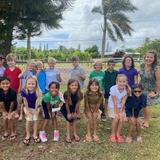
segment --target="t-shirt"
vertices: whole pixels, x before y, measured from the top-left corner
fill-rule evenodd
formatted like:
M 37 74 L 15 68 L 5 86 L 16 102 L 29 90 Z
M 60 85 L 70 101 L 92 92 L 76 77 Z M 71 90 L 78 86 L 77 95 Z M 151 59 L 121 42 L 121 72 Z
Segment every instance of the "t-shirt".
M 134 84 L 134 80 L 135 81 L 134 77 L 138 75 L 138 71 L 134 68 L 130 68 L 129 70 L 124 69 L 126 68 L 121 68 L 118 72 L 118 74 L 125 74 L 126 75 L 128 79 L 128 83 L 131 88 Z
M 24 89 L 25 83 L 27 79 L 31 76 L 35 76 L 35 73 L 31 71 L 26 71 L 21 75 L 20 80 L 21 78 L 21 90 Z
M 4 73 L 5 69 L 2 65 L 0 68 L 0 77 L 2 77 Z
M 147 96 L 143 94 L 141 96 L 137 98 L 137 97 L 133 95 L 128 97 L 125 104 L 125 108 L 126 116 L 129 117 L 134 117 L 138 118 L 138 116 L 142 108 L 145 108 L 147 105 Z
M 58 70 L 57 69 L 53 69 L 49 68 L 45 70 L 46 76 L 46 87 L 45 87 L 48 91 L 48 87 L 50 83 L 54 81 L 59 83 L 58 79 L 57 81 L 57 76 L 60 74 Z
M 5 76 L 9 78 L 11 82 L 10 86 L 17 94 L 19 87 L 19 81 L 20 79 L 18 77 L 21 72 L 21 70 L 17 67 L 15 67 L 15 68 L 12 72 L 9 67 L 7 67 L 4 72 L 3 76 Z
M 74 67 L 74 68 L 70 70 L 70 74 L 72 79 L 76 79 L 79 83 L 81 88 L 83 88 L 84 84 L 84 80 L 83 80 L 78 76 L 76 75 L 80 73 L 81 74 L 84 76 L 85 76 L 85 71 L 82 67 L 78 66 L 76 67 Z
M 36 107 L 36 101 L 37 99 L 36 92 L 30 93 L 29 91 L 27 92 L 24 90 L 21 91 L 21 96 L 25 98 L 26 98 L 28 105 L 29 108 L 35 109 Z
M 117 108 L 121 108 L 121 106 L 122 98 L 126 96 L 127 94 L 127 92 L 124 88 L 124 90 L 120 92 L 118 89 L 118 87 L 119 86 L 115 85 L 111 87 L 110 90 L 110 94 L 108 102 L 108 107 L 110 108 L 114 108 L 114 104 L 111 96 L 116 96 L 117 100 Z
M 45 91 L 46 83 L 46 75 L 44 71 L 42 70 L 38 73 L 37 78 L 39 86 L 39 87 L 41 90 L 44 95 L 46 91 L 46 89 Z
M 105 98 L 109 98 L 109 96 L 110 88 L 116 84 L 116 80 L 118 72 L 115 70 L 111 71 L 111 72 L 107 70 L 105 71 L 104 82 L 104 86 L 105 94 Z
M 14 112 L 17 108 L 17 96 L 15 91 L 10 88 L 9 89 L 7 93 L 8 94 L 4 94 L 4 93 L 3 89 L 0 89 L 0 102 L 4 102 L 5 108 L 7 112 L 9 112 L 10 106 L 12 101 L 14 104 L 13 110 Z
M 103 80 L 105 75 L 106 74 L 102 71 L 95 72 L 97 71 L 91 71 L 89 77 L 89 79 L 94 79 L 94 77 L 97 81 L 98 79 L 99 85 L 101 90 L 103 90 Z
M 58 95 L 54 97 L 52 96 L 50 92 L 49 92 L 45 94 L 42 99 L 45 103 L 50 103 L 52 107 L 55 107 L 55 103 L 56 104 L 59 102 L 63 102 L 62 97 L 61 99 L 59 95 Z

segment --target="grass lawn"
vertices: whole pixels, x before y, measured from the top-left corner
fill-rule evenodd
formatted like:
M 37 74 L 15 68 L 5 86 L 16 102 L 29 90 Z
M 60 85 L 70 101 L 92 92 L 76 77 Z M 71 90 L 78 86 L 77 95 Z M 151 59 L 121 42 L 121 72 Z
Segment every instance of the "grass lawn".
M 72 144 L 66 144 L 64 140 L 65 136 L 65 123 L 64 119 L 60 116 L 59 119 L 60 141 L 56 143 L 52 141 L 52 128 L 50 123 L 48 129 L 49 137 L 51 137 L 47 143 L 34 144 L 33 139 L 28 147 L 23 144 L 23 139 L 25 135 L 25 130 L 24 121 L 18 123 L 18 127 L 17 131 L 18 135 L 17 140 L 13 142 L 8 141 L 10 140 L 0 142 L 0 160 L 26 160 L 30 159 L 37 160 L 54 160 L 52 159 L 63 160 L 65 159 L 70 160 L 101 160 L 99 159 L 106 160 L 145 160 L 143 159 L 150 160 L 160 160 L 160 143 L 159 139 L 160 135 L 160 105 L 152 107 L 152 115 L 151 124 L 149 129 L 142 129 L 143 144 L 139 144 L 135 141 L 131 144 L 122 143 L 122 144 L 112 143 L 108 141 L 108 137 L 112 131 L 110 129 L 111 125 L 111 121 L 109 120 L 106 122 L 100 122 L 99 125 L 98 134 L 100 137 L 100 141 L 96 143 L 97 142 L 85 143 L 85 124 L 82 117 L 82 119 L 78 121 L 79 134 L 81 137 L 81 141 L 78 143 L 73 142 Z M 123 128 L 123 135 L 126 135 L 127 124 L 125 124 Z M 3 135 L 2 123 L 0 123 L 0 135 Z

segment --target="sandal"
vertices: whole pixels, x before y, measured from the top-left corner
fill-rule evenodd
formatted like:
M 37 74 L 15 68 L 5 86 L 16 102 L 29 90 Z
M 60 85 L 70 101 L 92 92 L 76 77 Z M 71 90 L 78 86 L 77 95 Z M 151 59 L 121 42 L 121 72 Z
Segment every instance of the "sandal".
M 95 142 L 99 141 L 99 137 L 97 135 L 93 135 L 93 139 Z
M 114 142 L 118 141 L 117 140 L 115 135 L 112 135 L 109 137 L 109 141 Z
M 91 136 L 86 135 L 86 142 L 91 142 L 92 140 Z
M 40 139 L 37 137 L 35 137 L 33 138 L 35 143 L 40 143 Z
M 29 145 L 30 141 L 30 138 L 25 138 L 23 142 L 25 145 Z
M 117 136 L 117 141 L 118 143 L 122 143 L 124 141 L 122 136 L 120 135 Z
M 126 143 L 131 143 L 132 141 L 132 137 L 126 137 Z
M 15 135 L 11 135 L 10 138 L 10 140 L 15 140 L 17 136 L 16 133 Z
M 80 140 L 80 138 L 77 134 L 76 136 L 74 135 L 73 137 L 75 141 L 75 142 L 79 142 Z
M 149 124 L 146 124 L 144 121 L 142 124 L 143 129 L 144 128 L 149 128 Z
M 67 137 L 65 139 L 66 143 L 71 143 L 71 139 Z
M 8 133 L 6 133 L 2 136 L 2 140 L 6 140 L 8 137 Z

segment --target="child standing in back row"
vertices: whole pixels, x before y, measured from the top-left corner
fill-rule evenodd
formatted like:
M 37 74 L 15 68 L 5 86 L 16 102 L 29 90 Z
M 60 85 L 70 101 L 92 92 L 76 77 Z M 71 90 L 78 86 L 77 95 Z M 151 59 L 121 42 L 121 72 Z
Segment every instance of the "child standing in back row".
M 62 80 L 60 74 L 60 72 L 55 68 L 56 62 L 57 61 L 53 58 L 49 58 L 48 61 L 49 69 L 48 67 L 45 71 L 46 75 L 46 87 L 45 87 L 48 92 L 49 88 L 49 84 L 54 81 L 55 82 L 60 83 Z
M 80 138 L 77 133 L 77 120 L 78 112 L 80 105 L 80 101 L 82 100 L 83 96 L 80 90 L 80 86 L 77 80 L 71 79 L 68 82 L 67 86 L 67 90 L 68 91 L 64 92 L 64 96 L 65 102 L 61 109 L 61 111 L 66 120 L 66 128 L 67 132 L 66 137 L 66 141 L 67 143 L 71 143 L 71 139 L 70 130 L 71 124 L 73 124 L 74 140 L 77 142 L 80 141 Z
M 2 77 L 5 70 L 5 67 L 3 65 L 4 61 L 4 57 L 1 53 L 0 56 L 0 79 Z
M 108 102 L 108 113 L 110 118 L 112 118 L 112 133 L 109 139 L 111 142 L 115 142 L 122 143 L 123 141 L 122 133 L 121 132 L 123 123 L 124 115 L 124 110 L 125 104 L 127 97 L 127 95 L 130 95 L 130 88 L 128 87 L 127 78 L 125 75 L 121 74 L 120 73 L 117 77 L 116 84 L 110 88 L 110 94 Z

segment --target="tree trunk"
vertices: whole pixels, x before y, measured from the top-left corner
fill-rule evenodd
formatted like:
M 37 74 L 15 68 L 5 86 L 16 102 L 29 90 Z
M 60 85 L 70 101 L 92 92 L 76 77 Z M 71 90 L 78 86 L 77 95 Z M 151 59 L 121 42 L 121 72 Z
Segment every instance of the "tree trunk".
M 101 55 L 102 59 L 104 57 L 106 45 L 106 29 L 107 23 L 107 19 L 104 15 L 104 26 L 102 28 L 103 33 L 102 42 Z
M 28 55 L 28 59 L 31 59 L 31 35 L 29 33 L 27 36 L 27 49 Z

